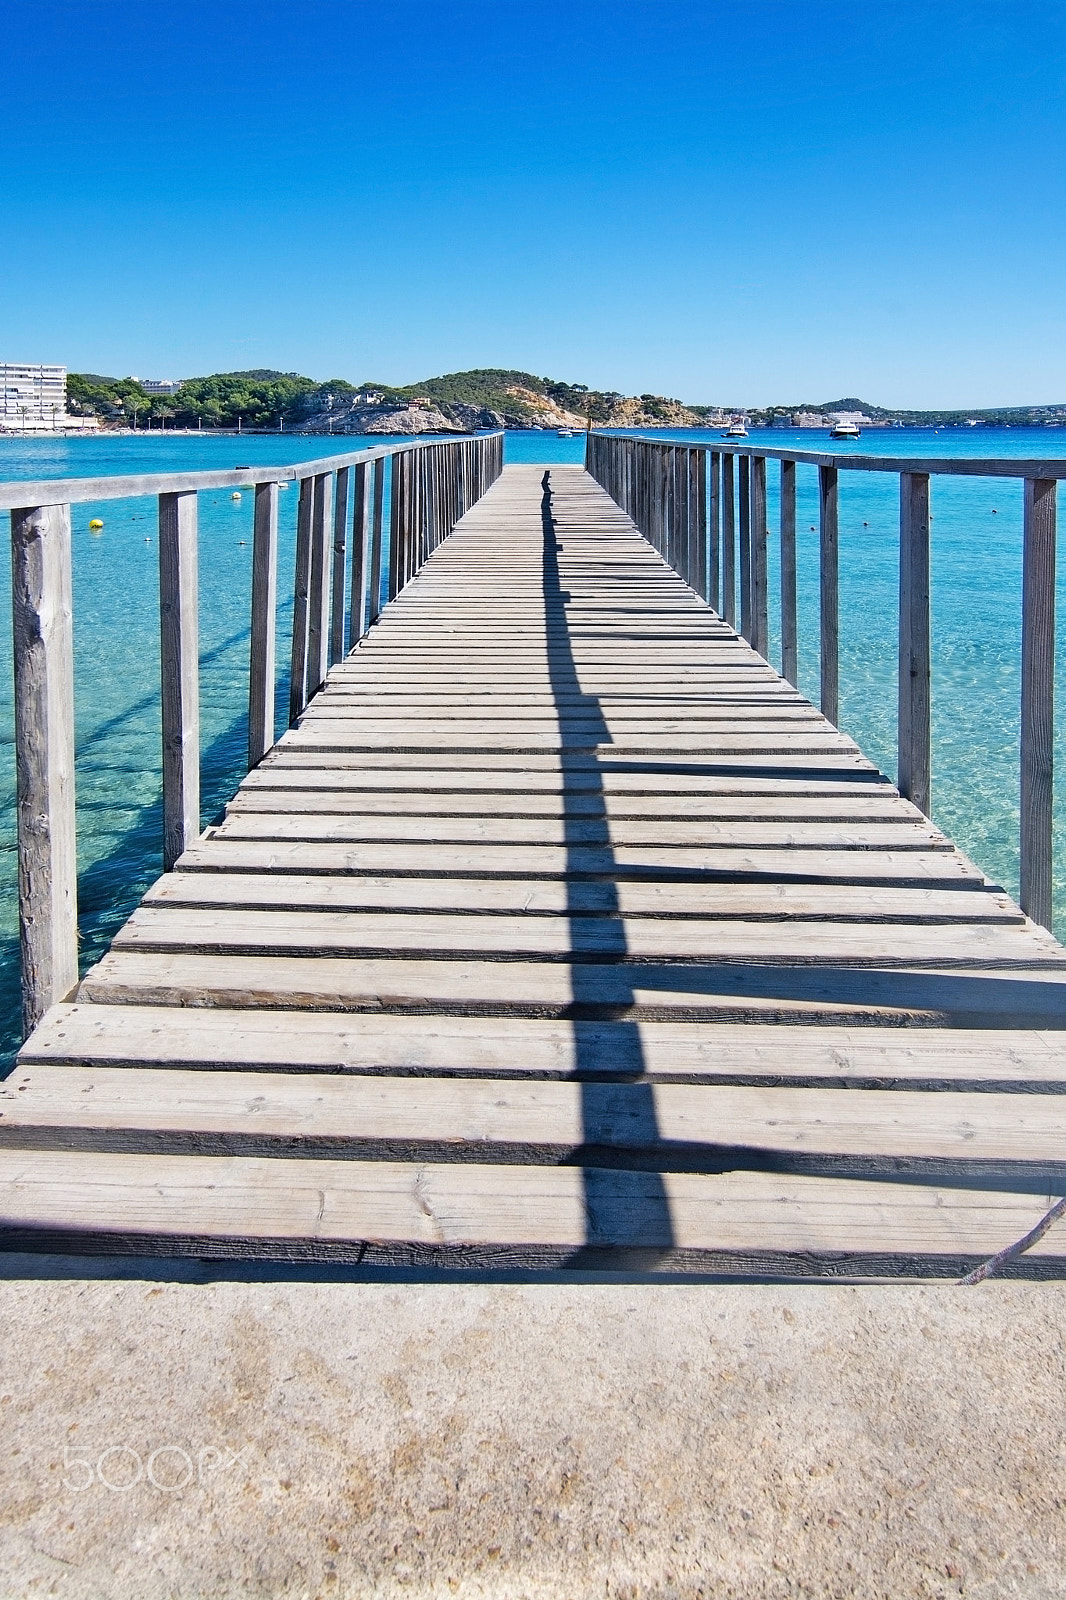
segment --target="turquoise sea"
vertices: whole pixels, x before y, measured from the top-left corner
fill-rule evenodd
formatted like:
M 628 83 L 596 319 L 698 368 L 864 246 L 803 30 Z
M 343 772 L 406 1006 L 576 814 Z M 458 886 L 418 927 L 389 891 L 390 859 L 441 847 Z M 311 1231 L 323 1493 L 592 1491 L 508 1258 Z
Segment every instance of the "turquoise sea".
M 73 506 L 80 932 L 83 969 L 97 958 L 161 866 L 158 590 L 154 499 Z M 1017 893 L 1021 484 L 1003 480 L 964 478 L 933 481 L 934 818 L 985 871 Z M 841 723 L 873 761 L 895 776 L 898 489 L 894 474 L 840 475 Z M 202 821 L 219 812 L 244 773 L 252 498 L 219 491 L 200 495 Z M 0 439 L 0 481 L 291 463 L 359 446 L 352 439 L 175 435 L 84 439 Z M 0 1069 L 9 1063 L 19 1039 L 18 933 L 11 666 L 0 672 Z M 938 431 L 876 430 L 854 444 L 835 443 L 837 454 L 1042 458 L 1066 456 L 1066 434 L 1059 430 L 950 429 Z M 818 692 L 817 471 L 801 465 L 797 471 L 801 690 L 816 701 Z M 278 641 L 279 732 L 285 711 L 297 493 L 281 493 Z M 584 440 L 527 431 L 506 436 L 506 461 L 579 462 Z M 1066 936 L 1066 786 L 1058 785 L 1056 816 L 1056 933 Z M 759 430 L 749 445 L 825 450 L 824 433 Z M 0 607 L 0 652 L 11 661 L 9 567 L 4 561 Z M 771 659 L 778 665 L 776 537 L 770 537 Z M 777 529 L 777 467 L 768 464 L 768 527 Z M 680 430 L 650 437 L 717 443 L 720 434 Z M 1066 730 L 1066 695 L 1057 683 L 1058 731 Z M 95 516 L 105 521 L 98 535 L 88 528 Z

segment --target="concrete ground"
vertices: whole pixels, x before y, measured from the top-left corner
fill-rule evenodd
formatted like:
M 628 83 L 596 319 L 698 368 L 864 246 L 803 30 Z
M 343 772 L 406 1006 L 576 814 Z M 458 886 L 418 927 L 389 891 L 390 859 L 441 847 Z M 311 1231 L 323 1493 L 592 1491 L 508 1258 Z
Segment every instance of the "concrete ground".
M 687 1600 L 692 1597 L 1066 1596 L 1065 1287 L 990 1283 L 975 1289 L 924 1287 L 182 1281 L 92 1278 L 85 1262 L 42 1277 L 40 1265 L 9 1258 L 0 1287 L 3 1333 L 0 1349 L 0 1595 L 133 1600 L 179 1597 L 534 1597 Z

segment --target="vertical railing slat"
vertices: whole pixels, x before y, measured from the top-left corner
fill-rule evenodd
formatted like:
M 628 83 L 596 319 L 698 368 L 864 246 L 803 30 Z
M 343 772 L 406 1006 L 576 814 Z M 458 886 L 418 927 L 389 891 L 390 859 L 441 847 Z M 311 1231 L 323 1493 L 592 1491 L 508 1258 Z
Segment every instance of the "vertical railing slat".
M 752 636 L 751 506 L 750 495 L 750 457 L 741 454 L 738 458 L 739 542 L 740 627 L 741 635 L 751 643 Z
M 330 623 L 330 558 L 332 507 L 332 474 L 327 472 L 315 475 L 312 518 L 311 567 L 308 607 L 308 644 L 306 670 L 305 705 L 316 694 L 324 682 L 327 673 Z
M 1020 906 L 1033 921 L 1050 929 L 1052 918 L 1052 856 L 1056 547 L 1056 481 L 1052 479 L 1026 479 L 1024 486 L 1021 675 L 1020 892 Z
M 13 510 L 11 522 L 18 865 L 23 1025 L 26 1036 L 52 1004 L 64 1000 L 77 982 L 77 879 L 75 801 L 71 524 L 69 504 Z
M 344 656 L 345 640 L 345 585 L 347 574 L 347 516 L 350 470 L 346 467 L 338 470 L 336 477 L 333 517 L 333 543 L 331 621 L 328 659 L 330 664 L 340 660 Z
M 736 628 L 736 563 L 734 465 L 734 455 L 730 452 L 723 452 L 721 458 L 722 476 L 721 499 L 722 523 L 722 572 L 723 602 L 722 615 L 728 626 Z
M 820 707 L 824 716 L 836 726 L 839 720 L 838 669 L 839 641 L 838 604 L 838 468 L 819 465 L 820 541 L 820 674 L 821 678 Z
M 368 473 L 372 464 L 363 462 L 355 467 L 353 503 L 351 579 L 350 583 L 348 645 L 350 650 L 362 636 L 367 626 L 370 524 L 368 494 Z
M 383 553 L 383 512 L 385 477 L 385 458 L 379 458 L 372 464 L 374 473 L 372 503 L 370 591 L 368 605 L 368 619 L 371 624 L 377 621 L 381 608 L 382 565 Z
M 314 495 L 314 478 L 300 478 L 295 565 L 293 617 L 290 680 L 289 723 L 294 726 L 306 705 L 305 690 L 308 649 L 308 613 L 311 560 L 312 523 Z
M 899 626 L 897 780 L 900 792 L 928 815 L 931 806 L 930 685 L 930 499 L 928 474 L 900 472 Z
M 768 656 L 768 596 L 766 502 L 766 459 L 759 456 L 752 456 L 751 463 L 752 604 L 752 646 L 763 657 Z
M 248 769 L 257 766 L 274 743 L 275 700 L 276 602 L 279 485 L 272 481 L 258 484 L 255 489 L 251 607 L 248 738 Z
M 720 615 L 721 611 L 720 578 L 720 537 L 721 522 L 720 499 L 721 452 L 712 450 L 710 455 L 709 505 L 708 528 L 708 590 L 706 598 L 711 607 Z
M 796 465 L 794 461 L 782 460 L 780 464 L 780 580 L 782 676 L 795 687 L 798 675 L 797 578 L 796 567 Z
M 161 671 L 163 831 L 163 870 L 170 871 L 183 852 L 199 836 L 199 733 L 197 495 L 192 491 L 159 495 L 159 560 Z

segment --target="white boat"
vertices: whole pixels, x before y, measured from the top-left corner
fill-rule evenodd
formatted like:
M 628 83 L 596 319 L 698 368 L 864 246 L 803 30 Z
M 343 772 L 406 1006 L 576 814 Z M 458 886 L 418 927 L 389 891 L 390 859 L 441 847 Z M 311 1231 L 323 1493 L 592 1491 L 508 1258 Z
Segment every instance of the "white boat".
M 566 438 L 575 437 L 579 431 L 575 429 L 562 428 L 557 430 L 558 437 Z
M 842 421 L 835 424 L 830 431 L 830 439 L 858 439 L 860 435 L 860 429 L 854 422 Z
M 748 436 L 746 428 L 742 420 L 737 420 L 732 423 L 728 429 L 721 436 L 725 438 L 743 438 Z

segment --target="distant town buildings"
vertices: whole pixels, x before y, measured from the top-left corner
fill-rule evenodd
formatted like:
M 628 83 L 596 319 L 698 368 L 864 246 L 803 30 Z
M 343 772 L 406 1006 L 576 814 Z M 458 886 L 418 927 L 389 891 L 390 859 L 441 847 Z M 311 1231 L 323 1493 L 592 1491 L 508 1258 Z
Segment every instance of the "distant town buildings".
M 838 411 L 823 413 L 802 411 L 791 414 L 791 427 L 819 429 L 836 427 L 843 423 L 851 423 L 859 427 L 876 425 L 870 417 L 860 411 Z M 779 420 L 775 417 L 775 425 Z
M 94 431 L 100 425 L 95 417 L 75 417 L 68 414 L 66 408 L 66 368 L 58 365 L 0 362 L 0 432 Z
M 131 381 L 139 383 L 140 387 L 148 394 L 162 396 L 174 394 L 181 388 L 184 380 L 156 379 L 141 379 L 131 374 Z

